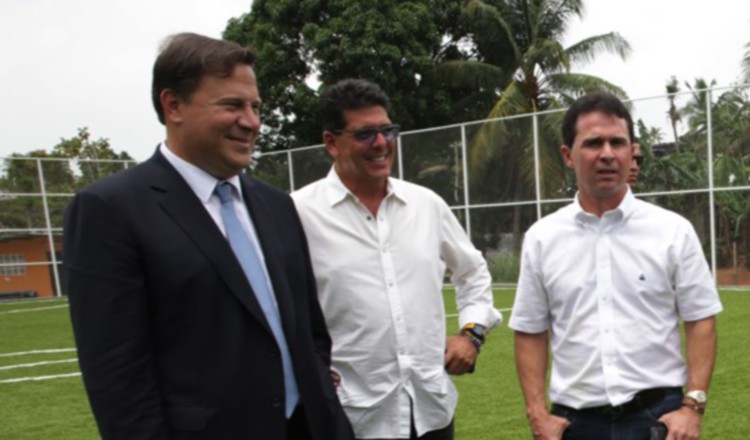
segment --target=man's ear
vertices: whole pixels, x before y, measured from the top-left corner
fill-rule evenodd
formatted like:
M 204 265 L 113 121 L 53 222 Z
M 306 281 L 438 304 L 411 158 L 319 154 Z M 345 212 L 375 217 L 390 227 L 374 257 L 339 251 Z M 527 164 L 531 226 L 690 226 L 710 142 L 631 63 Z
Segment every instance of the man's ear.
M 163 89 L 159 96 L 160 101 L 164 114 L 165 124 L 168 120 L 174 123 L 181 123 L 183 118 L 182 111 L 184 101 L 175 93 L 169 89 Z
M 570 168 L 573 169 L 573 164 L 572 153 L 571 148 L 566 145 L 562 145 L 560 148 L 561 154 L 562 154 L 565 165 Z
M 326 129 L 323 133 L 323 140 L 326 150 L 331 157 L 336 160 L 340 152 L 339 148 L 338 148 L 335 135 L 331 132 Z

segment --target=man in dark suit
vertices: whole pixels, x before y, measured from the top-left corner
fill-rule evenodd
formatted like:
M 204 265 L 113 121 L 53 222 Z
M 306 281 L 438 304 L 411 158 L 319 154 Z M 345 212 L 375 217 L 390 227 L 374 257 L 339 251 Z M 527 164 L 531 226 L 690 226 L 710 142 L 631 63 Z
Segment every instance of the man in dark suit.
M 339 404 L 329 373 L 331 343 L 319 305 L 306 240 L 291 199 L 284 193 L 241 173 L 248 167 L 260 127 L 258 92 L 253 69 L 254 54 L 238 45 L 193 34 L 176 34 L 165 43 L 154 65 L 152 96 L 160 121 L 166 126 L 167 137 L 151 159 L 133 168 L 94 183 L 77 195 L 65 214 L 64 255 L 72 320 L 84 382 L 103 439 L 291 439 L 342 440 L 354 437 Z

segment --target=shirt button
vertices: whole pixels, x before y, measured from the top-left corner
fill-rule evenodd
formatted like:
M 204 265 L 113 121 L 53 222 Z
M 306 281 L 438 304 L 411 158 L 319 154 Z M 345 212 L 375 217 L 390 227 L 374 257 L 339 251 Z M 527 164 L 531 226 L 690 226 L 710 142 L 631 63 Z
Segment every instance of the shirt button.
M 272 398 L 271 403 L 274 408 L 279 408 L 282 404 L 282 400 L 281 398 L 277 396 Z

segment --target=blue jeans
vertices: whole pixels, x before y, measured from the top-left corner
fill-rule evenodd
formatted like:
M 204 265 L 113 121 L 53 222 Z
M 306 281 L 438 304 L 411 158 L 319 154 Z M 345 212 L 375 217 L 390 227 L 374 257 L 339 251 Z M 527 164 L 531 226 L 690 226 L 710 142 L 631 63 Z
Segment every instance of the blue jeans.
M 681 391 L 677 389 L 669 392 L 660 400 L 644 408 L 625 414 L 611 414 L 599 413 L 583 410 L 579 410 L 553 405 L 552 414 L 568 419 L 571 423 L 565 431 L 562 440 L 648 440 L 661 437 L 652 437 L 652 429 L 663 430 L 665 426 L 657 421 L 662 415 L 681 408 L 683 396 Z

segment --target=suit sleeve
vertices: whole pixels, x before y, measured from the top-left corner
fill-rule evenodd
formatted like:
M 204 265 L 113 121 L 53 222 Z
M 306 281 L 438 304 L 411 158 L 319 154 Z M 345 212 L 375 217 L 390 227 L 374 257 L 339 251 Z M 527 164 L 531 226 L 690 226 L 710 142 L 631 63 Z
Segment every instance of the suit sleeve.
M 142 259 L 136 237 L 130 225 L 125 211 L 92 192 L 85 192 L 78 195 L 67 209 L 65 218 L 63 259 L 66 272 L 71 316 L 83 379 L 103 439 L 150 439 L 167 438 L 167 428 L 154 367 L 152 330 L 149 315 L 148 293 Z

